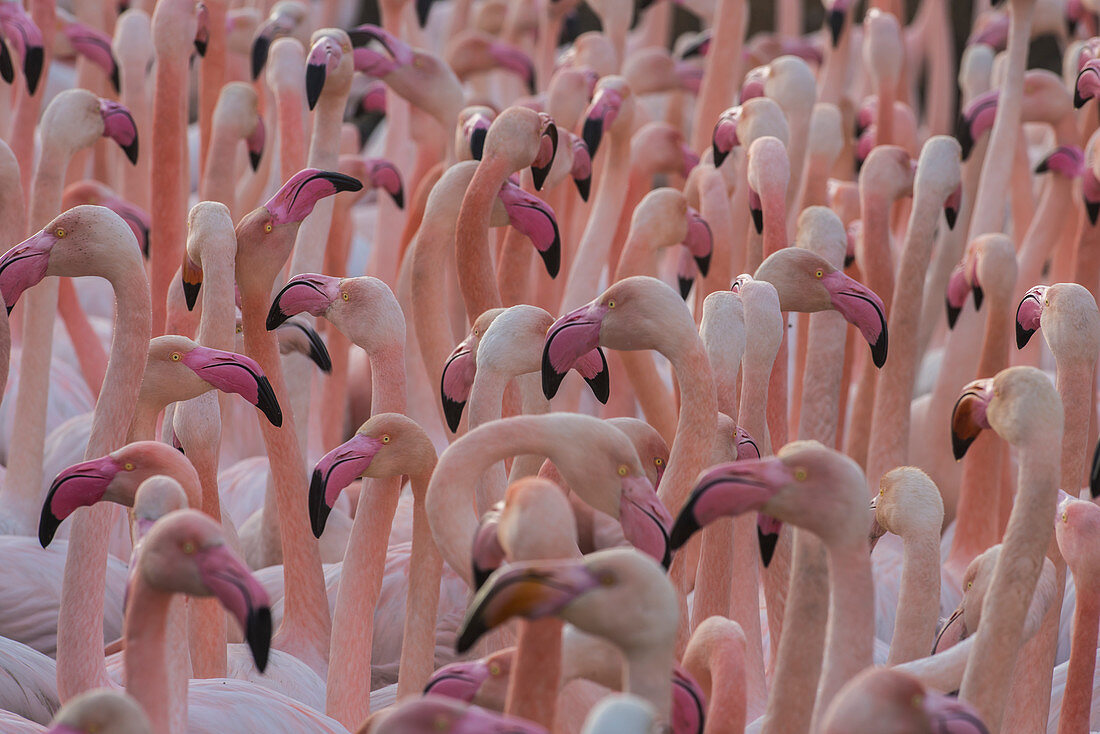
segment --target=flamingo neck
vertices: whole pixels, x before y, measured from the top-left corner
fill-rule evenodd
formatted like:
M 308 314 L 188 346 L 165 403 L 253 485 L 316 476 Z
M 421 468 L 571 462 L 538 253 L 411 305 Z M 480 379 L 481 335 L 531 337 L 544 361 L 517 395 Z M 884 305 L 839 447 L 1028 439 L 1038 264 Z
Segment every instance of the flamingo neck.
M 675 439 L 671 446 L 668 465 L 659 490 L 659 497 L 671 513 L 677 513 L 684 502 L 698 473 L 706 466 L 711 453 L 717 417 L 717 401 L 712 372 L 704 347 L 695 329 L 673 329 L 669 334 L 683 334 L 681 338 L 673 337 L 676 342 L 673 349 L 659 349 L 671 361 L 680 391 L 681 404 Z
M 1061 486 L 1073 496 L 1080 494 L 1084 486 L 1087 461 L 1089 422 L 1093 404 L 1091 390 L 1096 364 L 1096 355 L 1081 355 L 1085 358 L 1060 354 L 1055 357 L 1057 368 L 1056 385 L 1062 399 L 1065 421 L 1061 455 Z
M 669 635 L 667 642 L 661 641 L 645 648 L 623 649 L 626 668 L 626 683 L 625 690 L 650 702 L 656 708 L 658 720 L 667 723 L 671 721 L 672 688 L 671 677 L 672 668 L 675 661 L 674 646 L 674 635 Z
M 711 682 L 706 717 L 707 722 L 715 722 L 705 730 L 710 734 L 742 734 L 746 722 L 747 708 L 746 704 L 747 680 L 744 651 L 738 650 L 736 642 L 723 640 L 715 650 L 709 661 Z
M 1058 734 L 1067 734 L 1089 730 L 1090 704 L 1093 694 L 1093 680 L 1097 647 L 1098 627 L 1100 620 L 1100 591 L 1093 580 L 1082 574 L 1075 577 L 1077 585 L 1077 594 L 1073 620 L 1071 650 L 1067 671 L 1058 730 Z
M 828 547 L 828 563 L 830 583 L 829 617 L 822 674 L 818 690 L 815 718 L 820 717 L 843 685 L 872 663 L 874 619 L 873 588 L 870 560 L 865 541 L 849 547 Z
M 1042 430 L 1043 440 L 1021 450 L 1018 486 L 1014 504 L 984 604 L 981 624 L 977 633 L 973 652 L 966 667 L 960 690 L 960 698 L 971 702 L 992 732 L 999 729 L 1012 679 L 1012 673 L 1021 642 L 1030 599 L 1034 591 L 1053 532 L 1053 525 L 1048 519 L 1054 517 L 1060 469 L 1058 452 L 1051 449 L 1062 441 L 1061 426 L 1048 427 Z
M 903 564 L 894 630 L 887 664 L 894 665 L 923 657 L 931 650 L 939 617 L 940 579 L 938 526 L 933 533 L 918 532 L 903 537 Z
M 144 709 L 156 731 L 182 734 L 183 730 L 173 726 L 171 712 L 181 707 L 179 702 L 186 699 L 186 682 L 182 690 L 172 685 L 173 678 L 166 660 L 169 617 L 169 610 L 173 595 L 153 589 L 139 577 L 132 587 L 123 629 L 125 668 L 131 673 L 127 677 L 127 691 Z
M 500 155 L 484 158 L 475 171 L 466 190 L 457 219 L 455 233 L 455 252 L 459 283 L 468 316 L 472 320 L 488 309 L 502 306 L 502 301 L 496 279 L 488 238 L 492 208 L 502 186 L 512 171 L 508 159 Z

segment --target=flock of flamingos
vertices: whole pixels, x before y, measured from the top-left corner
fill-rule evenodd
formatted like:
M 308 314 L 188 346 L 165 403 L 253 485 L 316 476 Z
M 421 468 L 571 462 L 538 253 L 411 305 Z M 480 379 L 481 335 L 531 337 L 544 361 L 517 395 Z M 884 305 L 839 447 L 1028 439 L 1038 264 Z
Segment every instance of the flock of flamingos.
M 774 31 L 747 35 L 747 0 L 588 0 L 603 30 L 574 34 L 578 0 L 380 0 L 381 24 L 353 26 L 354 3 L 196 1 L 0 0 L 0 222 L 10 247 L 0 259 L 0 733 L 167 734 L 241 732 L 503 733 L 1080 734 L 1100 727 L 1100 696 L 1093 696 L 1100 616 L 1100 466 L 1093 466 L 1100 339 L 1100 1 L 977 0 L 966 46 L 958 54 L 947 0 L 921 0 L 910 23 L 901 0 L 825 0 L 819 29 L 798 0 L 776 1 Z M 1048 35 L 1061 51 L 1062 73 L 1027 66 L 1030 40 Z M 704 31 L 672 37 L 674 11 L 697 15 Z

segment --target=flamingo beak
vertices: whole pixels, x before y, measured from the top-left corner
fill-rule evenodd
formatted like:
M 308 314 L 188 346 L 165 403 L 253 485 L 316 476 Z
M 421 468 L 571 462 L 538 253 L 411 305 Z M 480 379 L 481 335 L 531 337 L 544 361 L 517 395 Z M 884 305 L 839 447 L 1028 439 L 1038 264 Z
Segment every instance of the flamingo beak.
M 844 26 L 845 16 L 843 10 L 833 9 L 828 11 L 826 18 L 826 23 L 830 32 L 830 36 L 833 48 L 837 47 Z
M 556 126 L 547 114 L 539 113 L 542 121 L 542 130 L 540 136 L 540 148 L 535 160 L 531 163 L 531 168 L 534 185 L 537 191 L 541 190 L 549 173 L 556 155 L 558 140 L 558 132 Z
M 483 660 L 451 663 L 440 668 L 431 676 L 423 691 L 424 695 L 430 693 L 444 696 L 468 703 L 472 703 L 479 689 L 490 678 L 490 672 L 488 666 Z
M 1100 494 L 1100 443 L 1099 441 L 1094 452 L 1090 471 L 1089 480 L 1090 496 L 1095 500 Z
M 264 205 L 272 217 L 273 224 L 278 225 L 301 222 L 311 212 L 319 199 L 344 191 L 360 191 L 363 186 L 359 180 L 341 173 L 310 168 L 295 173 Z
M 52 541 L 61 522 L 79 508 L 93 505 L 103 499 L 108 487 L 122 467 L 109 455 L 101 458 L 83 462 L 69 467 L 56 476 L 48 491 L 41 511 L 38 535 L 42 547 L 46 548 Z
M 271 424 L 279 428 L 282 424 L 282 413 L 273 389 L 259 364 L 248 356 L 200 346 L 196 346 L 182 356 L 180 361 L 211 386 L 223 392 L 240 395 L 263 412 Z
M 671 564 L 672 556 L 669 538 L 669 529 L 672 525 L 672 518 L 652 487 L 644 477 L 623 477 L 619 515 L 625 538 L 635 547 L 658 561 L 667 570 Z
M 268 331 L 274 330 L 292 316 L 301 313 L 308 313 L 314 316 L 323 316 L 328 309 L 340 294 L 339 285 L 341 279 L 310 273 L 296 275 L 279 291 L 273 301 L 266 319 L 265 326 Z
M 561 241 L 554 210 L 544 201 L 507 181 L 498 195 L 503 203 L 511 225 L 530 239 L 543 261 L 547 272 L 554 279 L 559 272 L 561 255 Z
M 949 229 L 953 230 L 957 221 L 959 212 L 961 208 L 962 188 L 961 183 L 946 200 L 944 206 L 944 213 Z
M 728 155 L 739 143 L 737 135 L 737 120 L 740 115 L 723 115 L 715 125 L 712 135 L 713 164 L 715 168 L 720 167 Z
M 426 27 L 431 7 L 434 1 L 435 0 L 416 0 L 416 12 L 419 25 L 422 28 Z
M 489 630 L 516 616 L 521 616 L 527 619 L 539 619 L 557 614 L 580 596 L 600 585 L 600 579 L 578 561 L 536 561 L 511 564 L 496 571 L 476 595 L 459 629 L 455 648 L 458 653 L 466 652 Z
M 554 397 L 566 373 L 572 368 L 579 357 L 599 347 L 599 335 L 603 318 L 610 309 L 605 305 L 595 301 L 560 318 L 551 325 L 544 345 L 542 363 L 542 383 L 544 395 L 549 399 Z
M 1015 328 L 1016 334 L 1016 341 L 1018 349 L 1022 349 L 1026 346 L 1034 332 L 1040 328 L 1041 318 L 1047 287 L 1039 285 L 1030 289 L 1017 307 Z
M 571 171 L 571 176 L 583 201 L 587 202 L 590 194 L 592 170 L 590 153 L 582 138 L 573 136 L 573 165 Z
M 201 57 L 205 57 L 210 35 L 209 30 L 209 10 L 203 1 L 196 4 L 196 13 L 197 21 L 196 34 L 193 40 L 193 44 L 197 53 Z M 116 70 L 115 89 L 117 93 L 119 89 L 117 82 L 117 72 Z
M 957 400 L 952 412 L 951 433 L 953 453 L 956 460 L 961 460 L 982 429 L 990 428 L 986 413 L 989 401 L 992 397 L 992 378 L 986 378 L 973 381 L 967 385 Z
M 306 81 L 307 100 L 309 109 L 313 110 L 323 90 L 327 74 L 335 70 L 341 60 L 343 52 L 338 43 L 333 38 L 326 36 L 321 38 L 313 45 L 307 58 Z
M 846 275 L 841 271 L 834 271 L 823 275 L 821 281 L 828 291 L 833 308 L 860 331 L 870 346 L 873 360 L 876 367 L 881 368 L 885 363 L 888 352 L 888 331 L 882 300 L 870 289 Z
M 327 374 L 331 372 L 332 368 L 331 357 L 324 341 L 315 329 L 308 324 L 295 320 L 284 322 L 280 329 L 299 329 L 305 338 L 309 349 L 297 350 L 304 352 L 317 367 Z
M 757 513 L 757 538 L 763 566 L 767 568 L 770 564 L 779 540 L 779 536 L 782 526 L 781 522 L 763 513 Z
M 227 545 L 221 544 L 201 549 L 196 553 L 196 561 L 202 581 L 223 606 L 237 619 L 241 626 L 258 670 L 263 673 L 267 663 L 272 633 L 272 623 L 269 598 L 266 591 L 252 575 L 246 566 Z
M 131 164 L 136 164 L 138 155 L 138 134 L 135 121 L 127 108 L 120 104 L 109 100 L 101 99 L 99 105 L 104 127 L 104 136 L 112 139 L 122 148 Z
M 396 167 L 388 160 L 378 158 L 366 160 L 372 185 L 384 189 L 399 209 L 403 209 L 405 204 L 402 179 Z
M 51 249 L 57 240 L 54 230 L 46 228 L 11 249 L 0 258 L 0 289 L 9 314 L 20 296 L 25 290 L 37 284 L 45 277 L 48 266 Z
M 1088 61 L 1077 75 L 1074 88 L 1074 108 L 1079 109 L 1100 92 L 1100 64 L 1096 59 Z
M 619 114 L 623 100 L 621 93 L 614 89 L 605 87 L 598 90 L 586 114 L 582 134 L 583 139 L 588 148 L 591 158 L 595 158 L 604 130 L 612 124 Z
M 486 582 L 493 572 L 502 566 L 506 561 L 505 553 L 499 542 L 498 530 L 501 512 L 495 508 L 483 516 L 474 540 L 471 554 L 472 562 L 472 576 L 474 584 L 473 589 L 479 589 Z
M 452 433 L 457 432 L 463 411 L 470 394 L 476 373 L 476 358 L 468 340 L 464 340 L 455 349 L 448 358 L 443 368 L 440 389 L 442 406 L 448 426 Z
M 931 653 L 934 655 L 939 650 L 941 642 L 947 642 L 944 649 L 950 648 L 967 637 L 968 633 L 963 615 L 963 607 L 960 605 L 950 616 L 935 637 Z M 949 629 L 958 621 L 958 626 L 952 632 L 952 634 L 947 634 Z
M 954 696 L 941 693 L 927 689 L 922 700 L 922 707 L 931 722 L 935 723 L 934 730 L 962 734 L 988 734 L 988 729 L 981 720 L 978 711 L 968 703 Z
M 749 511 L 762 511 L 767 502 L 778 492 L 779 488 L 792 481 L 792 473 L 778 458 L 739 461 L 716 466 L 702 475 L 675 521 L 671 534 L 671 543 L 674 550 L 684 545 L 693 534 L 720 518 L 739 515 Z
M 341 491 L 368 469 L 374 457 L 384 444 L 382 440 L 365 434 L 357 434 L 346 442 L 326 454 L 317 464 L 312 473 L 309 492 L 309 510 L 312 530 L 316 538 L 320 538 L 325 528 L 328 517 Z
M 256 126 L 252 134 L 246 139 L 246 143 L 251 167 L 253 171 L 257 170 L 260 164 L 264 150 L 265 145 L 266 131 L 262 116 L 257 116 L 257 121 Z
M 195 263 L 190 257 L 185 254 L 184 262 L 181 271 L 182 286 L 188 311 L 193 311 L 197 301 L 203 278 L 203 272 L 201 267 Z

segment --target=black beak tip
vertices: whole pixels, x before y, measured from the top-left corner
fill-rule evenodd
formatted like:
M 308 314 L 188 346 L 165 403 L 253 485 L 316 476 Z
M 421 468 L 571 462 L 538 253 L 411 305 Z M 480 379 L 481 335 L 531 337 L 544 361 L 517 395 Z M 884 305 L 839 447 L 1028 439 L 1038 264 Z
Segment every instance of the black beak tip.
M 14 80 L 14 68 L 9 51 L 5 43 L 0 39 L 0 76 L 6 84 L 11 84 Z
M 399 188 L 392 196 L 393 202 L 399 209 L 404 210 L 405 206 L 405 201 L 403 188 Z
M 764 225 L 762 209 L 750 207 L 750 211 L 755 229 L 758 234 L 762 234 Z
M 589 198 L 591 183 L 591 175 L 582 179 L 574 179 L 575 185 L 583 201 L 587 202 Z
M 531 169 L 534 186 L 537 191 L 541 191 L 543 185 L 549 174 L 552 162 L 543 167 L 539 167 L 532 165 Z
M 251 168 L 253 172 L 257 171 L 262 159 L 262 152 L 255 152 L 249 151 L 249 159 Z
M 264 68 L 268 54 L 271 40 L 263 36 L 258 36 L 253 44 L 251 56 L 251 65 L 252 79 L 256 80 Z
M 200 57 L 205 57 L 208 46 L 207 42 L 202 40 L 196 39 L 194 42 L 194 46 L 196 51 Z M 117 86 L 116 89 L 117 92 Z
M 32 97 L 37 89 L 44 63 L 44 49 L 40 46 L 32 46 L 27 49 L 25 58 L 24 69 L 24 74 L 26 79 L 28 92 Z
M 948 301 L 946 307 L 947 313 L 947 317 L 949 329 L 953 329 L 956 323 L 962 308 L 953 307 Z
M 245 635 L 257 668 L 261 673 L 265 670 L 268 660 L 273 626 L 270 608 L 263 606 L 251 611 L 247 617 Z
M 1098 216 L 1100 216 L 1100 201 L 1096 202 L 1093 202 L 1086 200 L 1085 205 L 1086 205 L 1086 209 L 1091 225 L 1095 226 L 1097 222 Z
M 1079 109 L 1084 106 L 1087 102 L 1089 98 L 1082 96 L 1076 84 L 1074 90 L 1074 99 L 1073 103 L 1075 109 Z
M 712 143 L 713 159 L 713 164 L 716 169 L 720 167 L 728 155 L 730 151 L 721 151 L 717 145 Z
M 49 497 L 42 511 L 38 531 L 38 537 L 42 548 L 47 548 L 52 541 L 59 527 L 61 522 L 49 509 Z
M 307 66 L 306 75 L 306 85 L 308 108 L 312 111 L 315 107 L 320 95 L 323 90 L 326 74 L 326 70 L 323 65 L 315 64 L 311 64 Z
M 972 287 L 972 291 L 976 310 L 980 310 L 984 299 L 984 292 L 980 286 L 975 285 Z
M 682 299 L 686 301 L 694 284 L 694 278 L 687 278 L 678 276 L 677 281 L 678 279 L 679 292 Z
M 591 157 L 594 161 L 602 136 L 603 123 L 600 118 L 586 118 L 582 133 L 582 138 L 588 148 Z
M 1049 159 L 1045 158 L 1037 165 L 1034 171 L 1035 174 L 1045 173 L 1045 172 L 1049 171 Z
M 1100 442 L 1098 442 L 1097 447 L 1094 453 L 1090 472 L 1089 483 L 1090 495 L 1095 500 L 1100 494 Z
M 542 259 L 547 272 L 552 279 L 556 277 L 560 270 L 561 246 L 559 237 L 557 236 L 556 225 L 555 228 L 555 238 L 549 247 L 544 251 L 539 251 L 539 254 Z
M 957 122 L 956 133 L 956 137 L 961 147 L 961 159 L 963 162 L 967 161 L 974 147 L 974 140 L 970 132 L 969 123 L 964 117 L 960 116 Z
M 278 299 L 271 304 L 265 323 L 266 329 L 270 331 L 274 330 L 288 320 L 289 316 L 281 311 Z
M 843 29 L 845 17 L 843 11 L 834 10 L 830 10 L 827 15 L 826 21 L 829 28 L 832 45 L 835 48 L 838 44 Z
M 882 368 L 887 359 L 888 351 L 888 333 L 884 324 L 883 329 L 875 343 L 871 345 L 872 358 L 876 368 Z
M 762 563 L 765 568 L 769 566 L 778 543 L 779 537 L 779 533 L 764 533 L 758 526 L 757 531 L 758 543 L 760 551 Z
M 266 376 L 260 376 L 257 380 L 257 402 L 256 407 L 262 411 L 272 425 L 276 427 L 281 427 L 283 419 L 282 412 L 271 384 Z
M 363 185 L 360 180 L 348 175 L 336 172 L 328 171 L 322 176 L 331 183 L 332 183 L 338 193 L 346 191 L 356 192 L 363 189 Z
M 560 373 L 551 365 L 548 354 L 548 350 L 544 348 L 541 371 L 542 377 L 542 387 L 544 395 L 548 401 L 552 399 L 556 394 L 564 377 L 564 373 Z
M 182 286 L 188 311 L 193 311 L 198 299 L 199 294 L 201 287 L 201 283 L 188 283 L 187 281 L 183 281 Z
M 593 378 L 584 378 L 596 399 L 602 404 L 606 404 L 609 398 L 610 391 L 609 372 L 608 366 L 604 355 L 602 349 L 596 348 L 602 362 L 602 366 L 600 370 Z M 545 390 L 545 380 L 544 382 L 544 392 Z M 557 387 L 554 388 L 556 393 Z
M 965 455 L 969 447 L 973 442 L 975 438 L 965 438 L 959 437 L 953 430 L 951 434 L 953 455 L 956 461 L 961 460 Z
M 319 539 L 322 535 L 326 526 L 331 509 L 324 500 L 325 490 L 325 484 L 323 474 L 316 468 L 311 477 L 309 496 L 309 504 L 311 527 L 314 536 Z
M 416 5 L 416 11 L 418 23 L 421 29 L 422 28 L 426 27 L 431 7 L 433 0 L 417 0 Z
M 332 367 L 331 358 L 324 341 L 318 333 L 312 328 L 305 326 L 299 326 L 305 332 L 310 344 L 309 358 L 314 362 L 319 369 L 326 373 L 331 373 Z
M 694 258 L 700 272 L 703 277 L 707 277 L 709 273 L 709 269 L 712 255 L 708 253 L 707 255 Z
M 945 207 L 944 212 L 946 221 L 950 230 L 954 230 L 958 217 L 958 210 L 951 207 Z
M 487 129 L 483 128 L 478 128 L 471 133 L 469 145 L 472 158 L 479 161 L 483 158 L 484 146 L 487 133 Z
M 442 395 L 442 404 L 443 410 L 448 427 L 452 433 L 456 433 L 458 429 L 461 418 L 466 402 L 462 402 L 451 400 L 447 395 Z
M 690 508 L 692 503 L 689 503 L 677 518 L 670 532 L 669 539 L 669 548 L 672 550 L 677 550 L 685 544 L 697 532 L 701 529 L 698 523 L 695 519 Z
M 1015 325 L 1016 338 L 1016 342 L 1018 350 L 1022 350 L 1029 342 L 1035 330 L 1027 329 L 1023 327 L 1017 321 Z
M 119 68 L 117 62 L 113 66 L 110 75 L 110 80 L 113 88 L 117 94 L 120 90 Z
M 472 567 L 472 577 L 474 584 L 474 592 L 476 593 L 485 583 L 496 569 L 488 568 L 482 568 L 475 562 Z
M 479 615 L 467 620 L 459 632 L 455 644 L 455 650 L 460 654 L 467 652 L 488 630 Z
M 137 164 L 139 148 L 136 134 L 134 140 L 129 145 L 121 146 L 127 158 L 133 166 Z
M 844 260 L 843 266 L 845 270 L 855 262 L 856 258 L 854 254 L 850 255 L 846 254 Z

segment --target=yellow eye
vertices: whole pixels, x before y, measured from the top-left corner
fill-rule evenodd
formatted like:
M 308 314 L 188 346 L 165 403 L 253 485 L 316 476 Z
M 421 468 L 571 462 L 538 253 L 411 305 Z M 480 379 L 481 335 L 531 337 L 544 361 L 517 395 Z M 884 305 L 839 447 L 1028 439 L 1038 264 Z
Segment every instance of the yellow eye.
M 473 330 L 473 334 L 475 337 L 479 336 L 479 328 L 474 328 Z
M 881 497 L 884 496 L 884 489 L 882 489 L 880 488 L 879 496 Z
M 1067 523 L 1068 521 L 1068 516 L 1067 512 L 1062 512 L 1061 515 L 1061 519 L 1063 523 Z
M 794 472 L 794 476 L 796 480 L 800 481 L 804 481 L 808 475 L 807 471 L 803 468 L 797 468 Z
M 180 352 L 172 352 L 170 355 L 170 359 L 175 362 L 181 361 L 182 356 Z
M 243 332 L 243 328 L 241 326 L 237 326 L 236 329 L 236 333 L 240 334 L 241 333 Z
M 615 308 L 615 301 L 612 299 L 607 302 L 607 307 L 611 309 Z
M 266 233 L 270 233 L 273 229 L 271 223 L 265 223 L 264 228 L 264 232 Z
M 663 466 L 664 462 L 662 458 L 659 457 L 654 459 L 654 462 L 657 467 L 659 467 Z
M 134 464 L 130 462 L 126 462 L 123 467 L 125 471 L 133 471 L 135 467 L 135 465 Z
M 613 574 L 609 572 L 607 572 L 600 575 L 599 582 L 602 586 L 609 587 L 615 584 L 615 578 Z
M 816 278 L 820 278 L 819 279 L 823 277 L 824 273 L 822 269 L 818 269 L 815 274 Z
M 346 292 L 342 292 L 341 295 L 342 299 L 346 302 L 349 301 L 350 297 L 348 293 Z
M 391 439 L 390 435 L 388 434 L 383 434 L 381 438 L 382 442 L 386 444 L 390 443 Z
M 190 541 L 185 541 L 182 547 L 182 550 L 185 555 L 191 555 L 195 552 L 196 548 L 195 544 Z
M 966 586 L 967 590 L 970 590 L 972 588 L 973 584 L 973 582 L 972 581 L 968 581 Z
M 494 663 L 490 665 L 489 670 L 490 674 L 495 677 L 501 675 L 501 669 L 499 664 Z
M 628 474 L 628 467 L 625 465 L 621 465 L 617 471 L 619 476 L 624 477 Z
M 65 229 L 61 228 L 56 228 L 55 233 L 56 237 L 60 238 L 64 238 L 67 234 Z

